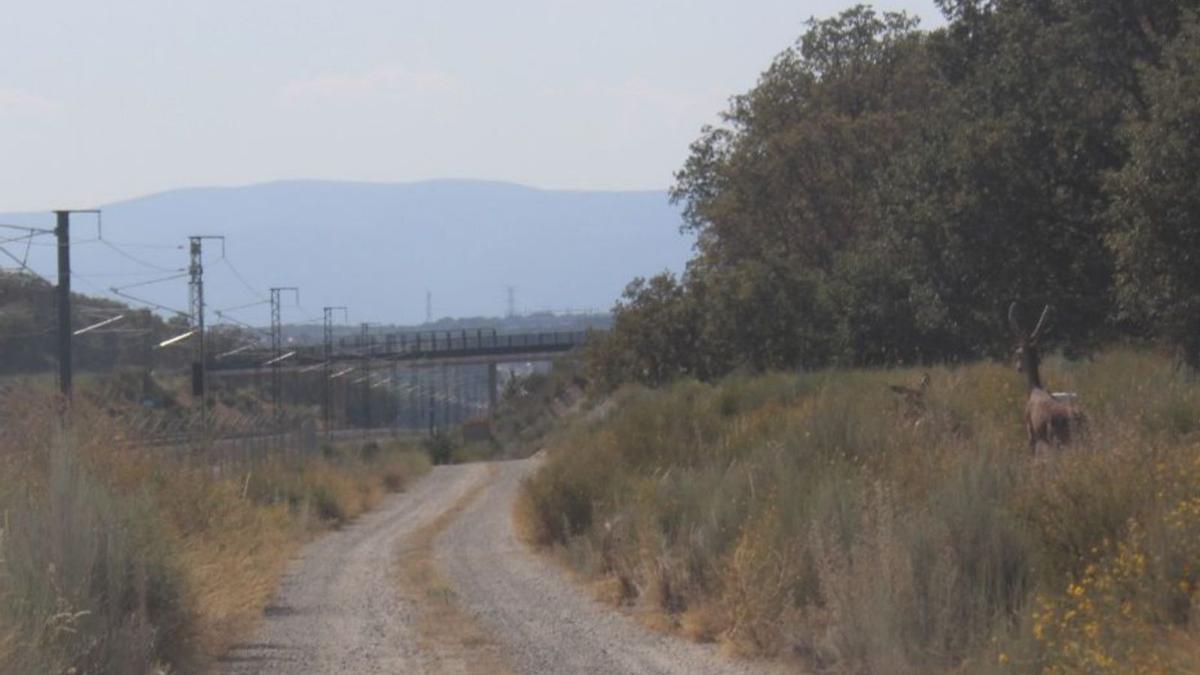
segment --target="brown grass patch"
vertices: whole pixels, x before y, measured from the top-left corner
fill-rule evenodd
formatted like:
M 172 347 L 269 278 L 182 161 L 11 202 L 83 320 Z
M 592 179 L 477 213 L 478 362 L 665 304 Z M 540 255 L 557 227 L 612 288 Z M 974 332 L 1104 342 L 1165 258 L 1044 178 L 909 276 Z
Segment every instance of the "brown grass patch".
M 703 643 L 716 642 L 726 630 L 727 620 L 718 607 L 712 604 L 705 604 L 690 608 L 680 616 L 680 629 L 683 635 L 693 641 Z
M 1145 663 L 1166 672 L 1197 672 L 1193 653 L 1200 622 L 1200 421 L 1200 382 L 1156 354 L 1116 348 L 1087 362 L 1048 358 L 1044 375 L 1056 389 L 1080 392 L 1089 415 L 1089 432 L 1043 461 L 1031 462 L 1020 418 L 1026 393 L 1020 378 L 1006 364 L 986 363 L 930 369 L 932 378 L 919 419 L 897 404 L 886 385 L 920 378 L 920 371 L 849 370 L 733 377 L 715 385 L 683 380 L 657 390 L 626 387 L 613 396 L 614 410 L 602 422 L 570 424 L 549 438 L 550 452 L 538 472 L 526 480 L 513 512 L 522 538 L 570 566 L 604 603 L 618 605 L 644 623 L 703 641 L 716 640 L 735 653 L 785 659 L 796 653 L 810 669 L 844 672 L 1135 672 Z
M 552 543 L 552 537 L 546 529 L 537 505 L 529 489 L 522 489 L 518 493 L 514 501 L 512 509 L 514 531 L 519 541 L 529 545 L 542 546 Z
M 71 428 L 59 430 L 55 418 L 34 413 L 54 405 L 53 396 L 34 393 L 0 401 L 7 414 L 19 413 L 0 444 L 0 582 L 0 672 L 201 672 L 229 645 L 254 627 L 292 556 L 300 544 L 375 505 L 387 490 L 397 489 L 426 471 L 429 463 L 415 449 L 398 444 L 368 458 L 339 448 L 332 457 L 273 457 L 247 464 L 218 464 L 202 453 L 185 456 L 173 449 L 133 449 L 114 442 L 125 436 L 119 422 L 84 401 L 75 404 Z
M 444 670 L 473 675 L 498 675 L 514 672 L 508 663 L 501 647 L 456 601 L 454 592 L 436 563 L 434 545 L 436 540 L 482 493 L 494 479 L 496 468 L 491 466 L 488 478 L 472 488 L 447 510 L 404 540 L 398 562 L 400 593 L 417 607 L 419 618 L 418 625 L 420 645 L 428 654 L 435 655 Z
M 592 595 L 603 604 L 614 607 L 619 607 L 625 604 L 630 599 L 631 595 L 621 578 L 610 575 L 595 581 L 590 584 Z

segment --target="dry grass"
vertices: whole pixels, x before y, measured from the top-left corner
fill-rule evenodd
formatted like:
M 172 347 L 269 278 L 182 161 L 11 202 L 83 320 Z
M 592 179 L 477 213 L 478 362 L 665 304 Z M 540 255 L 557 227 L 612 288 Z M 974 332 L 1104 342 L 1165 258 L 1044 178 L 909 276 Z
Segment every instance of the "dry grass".
M 168 451 L 115 450 L 111 440 L 123 436 L 119 424 L 85 402 L 75 405 L 70 428 L 61 428 L 42 412 L 53 407 L 51 396 L 6 400 L 7 427 L 15 432 L 0 447 L 0 461 L 5 477 L 0 493 L 0 672 L 152 672 L 159 669 L 200 672 L 258 618 L 296 547 L 323 528 L 337 525 L 376 503 L 388 488 L 396 489 L 429 467 L 417 454 L 397 446 L 367 461 L 355 451 L 340 450 L 332 457 L 268 461 L 234 470 L 199 466 L 195 456 L 184 462 Z
M 523 489 L 518 492 L 512 507 L 514 533 L 518 540 L 530 545 L 547 546 L 552 544 L 553 540 L 545 525 L 545 519 L 534 500 L 532 491 L 528 489 Z
M 425 652 L 436 657 L 441 671 L 480 675 L 505 674 L 513 672 L 507 663 L 501 647 L 479 626 L 477 621 L 458 606 L 453 591 L 441 572 L 435 559 L 434 544 L 438 536 L 474 502 L 494 478 L 496 469 L 492 467 L 488 478 L 471 489 L 434 520 L 409 536 L 400 544 L 401 550 L 398 560 L 399 591 L 417 608 L 420 645 Z
M 986 364 L 934 369 L 924 408 L 916 413 L 884 385 L 918 381 L 920 371 L 843 371 L 733 379 L 715 386 L 683 381 L 661 391 L 621 390 L 607 420 L 580 420 L 555 438 L 548 462 L 525 486 L 515 515 L 527 541 L 556 548 L 582 576 L 602 581 L 612 599 L 698 640 L 718 640 L 736 652 L 753 655 L 800 654 L 812 668 L 859 672 L 917 673 L 954 670 L 1020 672 L 1125 672 L 1158 665 L 1163 672 L 1186 672 L 1196 664 L 1181 657 L 1196 642 L 1198 565 L 1189 541 L 1199 541 L 1200 511 L 1189 510 L 1200 493 L 1192 466 L 1200 461 L 1200 385 L 1154 354 L 1116 350 L 1081 364 L 1049 359 L 1043 375 L 1054 388 L 1081 392 L 1089 415 L 1089 430 L 1081 442 L 1044 462 L 1030 459 L 1020 420 L 1025 392 L 1020 377 L 1006 366 Z

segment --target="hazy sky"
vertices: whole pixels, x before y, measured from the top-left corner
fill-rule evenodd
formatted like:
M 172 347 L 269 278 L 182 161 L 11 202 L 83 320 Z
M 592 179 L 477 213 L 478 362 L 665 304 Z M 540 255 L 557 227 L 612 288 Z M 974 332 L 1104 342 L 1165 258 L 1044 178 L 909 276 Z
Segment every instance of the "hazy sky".
M 501 1 L 309 0 L 77 0 L 73 2 L 4 0 L 0 38 L 0 211 L 82 207 L 175 187 L 236 184 L 290 178 L 402 181 L 441 177 L 501 179 L 543 187 L 597 188 L 665 188 L 702 124 L 714 122 L 729 95 L 748 89 L 773 56 L 795 40 L 809 16 L 829 16 L 853 0 L 678 0 L 517 0 Z M 940 22 L 932 0 L 892 0 L 875 6 L 917 13 L 927 28 Z

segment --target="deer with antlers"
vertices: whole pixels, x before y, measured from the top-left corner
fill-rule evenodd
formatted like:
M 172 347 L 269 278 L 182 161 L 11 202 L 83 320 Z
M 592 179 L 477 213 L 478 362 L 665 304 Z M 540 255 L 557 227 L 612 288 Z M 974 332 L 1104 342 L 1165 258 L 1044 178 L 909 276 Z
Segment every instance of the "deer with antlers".
M 1010 306 L 1008 316 L 1010 326 L 1017 340 L 1016 356 L 1018 369 L 1026 375 L 1029 391 L 1025 414 L 1025 420 L 1031 451 L 1036 457 L 1040 446 L 1049 445 L 1060 447 L 1070 441 L 1073 428 L 1079 428 L 1085 419 L 1077 403 L 1078 395 L 1069 393 L 1050 393 L 1043 387 L 1039 372 L 1040 364 L 1039 341 L 1044 332 L 1051 308 L 1047 304 L 1032 332 L 1025 333 L 1016 317 L 1017 305 L 1014 301 Z

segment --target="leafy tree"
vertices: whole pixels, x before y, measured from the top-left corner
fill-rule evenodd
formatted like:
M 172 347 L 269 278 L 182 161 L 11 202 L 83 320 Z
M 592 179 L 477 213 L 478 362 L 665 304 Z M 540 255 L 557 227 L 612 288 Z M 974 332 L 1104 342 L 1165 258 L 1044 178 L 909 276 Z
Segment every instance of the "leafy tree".
M 829 269 L 836 251 L 872 224 L 865 199 L 879 168 L 902 143 L 928 103 L 926 64 L 915 20 L 904 14 L 880 14 L 859 5 L 830 20 L 810 22 L 809 29 L 797 44 L 778 56 L 749 93 L 736 97 L 723 117 L 726 127 L 706 129 L 695 145 L 670 195 L 684 206 L 685 228 L 698 234 L 701 268 L 759 259 L 769 253 L 795 265 Z
M 1111 214 L 1116 228 L 1107 240 L 1116 258 L 1118 303 L 1122 317 L 1170 340 L 1180 348 L 1188 365 L 1200 368 L 1200 189 L 1200 71 L 1200 22 L 1192 12 L 1181 31 L 1164 52 L 1160 67 L 1145 67 L 1147 114 L 1130 122 L 1124 133 L 1130 147 L 1130 160 L 1112 178 L 1113 199 Z
M 604 385 L 611 387 L 626 381 L 634 381 L 656 386 L 680 376 L 697 375 L 699 330 L 694 304 L 673 274 L 665 273 L 648 279 L 637 278 L 628 285 L 620 302 L 616 305 L 614 324 L 608 339 L 602 340 L 591 347 L 592 377 Z
M 1194 20 L 1183 18 L 1200 0 L 940 0 L 948 25 L 925 34 L 911 17 L 856 6 L 829 20 L 810 22 L 803 36 L 773 61 L 752 90 L 733 99 L 720 127 L 704 129 L 676 178 L 671 199 L 683 205 L 684 229 L 697 234 L 698 251 L 682 280 L 662 278 L 632 285 L 619 306 L 613 334 L 592 353 L 614 384 L 626 376 L 653 384 L 683 374 L 711 379 L 738 367 L 765 369 L 843 363 L 875 364 L 968 358 L 1006 352 L 1011 343 L 1002 318 L 1010 301 L 1057 305 L 1055 334 L 1071 350 L 1085 349 L 1142 323 L 1177 342 L 1199 333 L 1190 274 L 1193 166 L 1195 95 L 1188 87 L 1196 54 L 1187 50 Z M 1200 362 L 1200 337 L 1188 350 Z

